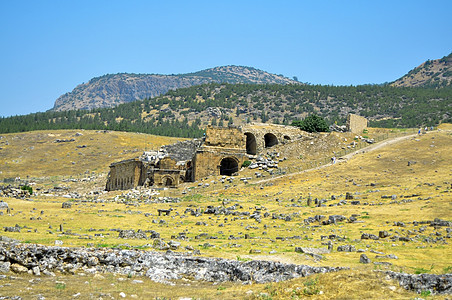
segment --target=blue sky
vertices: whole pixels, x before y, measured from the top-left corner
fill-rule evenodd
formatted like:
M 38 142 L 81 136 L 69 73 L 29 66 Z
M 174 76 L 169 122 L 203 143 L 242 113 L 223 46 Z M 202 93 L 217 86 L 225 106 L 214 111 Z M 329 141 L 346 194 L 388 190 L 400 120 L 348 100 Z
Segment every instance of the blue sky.
M 452 0 L 346 1 L 296 1 L 243 1 L 147 1 L 79 0 L 75 1 L 47 0 L 36 1 L 0 0 L 0 117 L 49 110 L 59 96 L 70 91 L 77 85 L 94 77 L 117 72 L 172 74 L 192 72 L 221 65 L 243 65 L 290 77 L 297 76 L 300 81 L 316 84 L 353 85 L 391 81 L 400 77 L 426 60 L 440 58 L 452 52 Z

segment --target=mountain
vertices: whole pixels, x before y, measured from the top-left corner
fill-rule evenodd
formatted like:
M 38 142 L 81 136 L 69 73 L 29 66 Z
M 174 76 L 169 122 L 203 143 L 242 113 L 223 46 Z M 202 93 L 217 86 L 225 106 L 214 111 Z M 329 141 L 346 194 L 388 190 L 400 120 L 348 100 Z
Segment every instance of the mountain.
M 399 79 L 391 83 L 391 86 L 400 87 L 441 87 L 448 86 L 452 84 L 452 53 L 440 59 L 432 60 L 428 60 L 412 70 L 410 72 Z
M 131 74 L 127 73 L 109 74 L 91 79 L 88 83 L 84 83 L 79 85 L 70 92 L 59 97 L 56 101 L 52 110 L 59 111 L 83 109 L 84 110 L 96 108 L 113 107 L 119 104 L 154 97 L 165 93 L 170 90 L 213 82 L 222 83 L 277 84 L 294 84 L 298 82 L 280 75 L 271 74 L 251 67 L 235 66 L 221 66 L 193 73 L 174 75 L 144 74 Z

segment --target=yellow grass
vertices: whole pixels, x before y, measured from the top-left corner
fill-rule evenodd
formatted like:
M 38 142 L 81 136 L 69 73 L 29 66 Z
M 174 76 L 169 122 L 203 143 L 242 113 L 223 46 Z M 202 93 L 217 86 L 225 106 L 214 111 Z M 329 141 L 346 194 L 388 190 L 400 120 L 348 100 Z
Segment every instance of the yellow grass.
M 452 221 L 452 197 L 451 193 L 452 163 L 451 157 L 452 137 L 450 132 L 444 129 L 442 131 L 414 137 L 373 151 L 362 151 L 348 160 L 331 166 L 254 184 L 207 192 L 197 188 L 197 194 L 182 197 L 183 202 L 175 204 L 111 203 L 74 202 L 71 209 L 62 209 L 61 205 L 67 198 L 33 196 L 33 201 L 3 198 L 13 209 L 10 215 L 4 213 L 0 218 L 2 226 L 25 225 L 20 234 L 6 232 L 2 234 L 27 242 L 51 245 L 57 240 L 62 240 L 65 246 L 83 246 L 92 245 L 102 247 L 120 246 L 141 247 L 152 244 L 152 240 L 119 240 L 117 231 L 108 231 L 114 228 L 152 230 L 159 232 L 164 241 L 172 240 L 181 232 L 186 232 L 189 240 L 181 241 L 182 247 L 190 246 L 201 251 L 201 255 L 243 260 L 250 259 L 262 259 L 317 266 L 345 266 L 352 270 L 271 284 L 245 286 L 230 284 L 215 285 L 204 283 L 177 284 L 178 289 L 170 289 L 141 278 L 145 283 L 131 287 L 130 283 L 120 282 L 112 275 L 105 274 L 106 279 L 97 281 L 87 276 L 89 293 L 99 289 L 116 296 L 122 290 L 128 295 L 135 293 L 139 298 L 160 297 L 175 298 L 185 296 L 208 299 L 248 298 L 301 299 L 308 297 L 315 299 L 404 299 L 415 298 L 416 294 L 404 290 L 376 270 L 388 270 L 409 272 L 450 273 L 452 257 L 451 240 L 446 238 L 447 244 L 422 242 L 423 238 L 436 238 L 436 231 L 444 238 L 447 234 L 444 227 L 436 229 L 427 225 L 413 226 L 412 221 L 431 221 L 437 218 Z M 206 209 L 208 205 L 221 206 L 224 199 L 229 199 L 228 207 L 235 203 L 242 205 L 241 211 L 253 213 L 256 207 L 262 207 L 262 214 L 268 212 L 270 217 L 262 218 L 262 223 L 243 217 L 206 215 L 196 218 L 188 214 L 186 218 L 181 218 L 186 208 Z M 107 150 L 120 159 L 123 149 L 133 149 L 146 140 L 146 136 L 122 133 L 96 134 L 91 137 L 99 139 L 107 135 L 114 136 L 118 148 Z M 294 252 L 295 247 L 325 247 L 328 240 L 320 238 L 332 234 L 343 237 L 344 241 L 333 240 L 334 251 L 318 261 L 307 255 Z M 340 222 L 336 225 L 306 226 L 303 219 L 320 215 L 329 216 L 336 214 L 347 216 L 358 215 L 358 223 Z M 408 231 L 413 231 L 425 226 L 425 232 L 415 232 L 411 237 L 419 235 L 417 241 L 404 242 L 381 239 L 377 241 L 360 239 L 362 233 L 378 234 L 383 229 L 393 235 L 406 236 Z M 82 287 L 85 280 L 58 275 L 64 282 L 70 282 L 64 291 L 56 290 L 54 281 L 45 279 L 43 285 L 48 287 L 50 295 L 71 295 L 76 293 L 77 287 Z M 337 246 L 348 244 L 363 249 L 372 262 L 385 261 L 393 264 L 389 266 L 365 265 L 359 263 L 360 252 L 336 252 Z M 359 198 L 361 205 L 327 206 L 343 199 L 347 191 Z M 326 207 L 305 206 L 309 197 L 329 200 Z M 300 214 L 289 221 L 270 218 L 273 213 L 282 214 Z M 398 259 L 379 259 L 370 249 L 396 255 Z M 157 216 L 157 208 L 174 208 L 170 216 Z M 99 199 L 110 200 L 122 192 L 100 194 Z M 44 175 L 54 171 L 55 165 L 42 164 Z M 92 160 L 91 165 L 101 172 L 108 166 Z M 84 187 L 94 188 L 105 184 L 103 176 L 98 181 Z M 194 238 L 202 233 L 206 233 L 218 239 Z M 79 235 L 63 234 L 58 230 L 61 223 L 66 231 Z M 60 139 L 73 136 L 73 132 L 61 132 Z M 10 153 L 1 160 L 12 161 L 16 157 Z M 88 143 L 89 137 L 86 131 L 82 135 L 88 139 L 75 144 Z M 396 203 L 390 199 L 381 197 L 397 195 Z M 396 221 L 405 223 L 406 227 L 393 226 Z M 152 220 L 165 220 L 166 224 L 153 223 Z M 318 287 L 316 293 L 306 288 L 311 286 Z M 59 146 L 48 141 L 48 149 Z M 34 172 L 19 164 L 24 172 Z M 205 222 L 209 226 L 195 225 L 196 222 Z M 242 238 L 237 240 L 229 239 L 230 235 Z M 251 254 L 249 250 L 257 250 L 261 253 Z M 252 239 L 244 239 L 244 234 L 249 234 Z M 74 183 L 74 189 L 83 183 Z M 339 200 L 330 200 L 333 194 Z M 93 235 L 102 232 L 103 237 Z M 29 292 L 22 289 L 24 296 Z M 152 213 L 149 218 L 144 213 Z
M 112 131 L 105 133 L 101 132 L 84 130 L 54 130 L 52 131 L 38 131 L 22 133 L 3 134 L 0 143 L 0 179 L 15 177 L 24 178 L 28 177 L 73 176 L 88 172 L 108 172 L 108 167 L 110 163 L 120 160 L 139 156 L 144 150 L 157 149 L 163 145 L 173 143 L 182 139 L 135 133 L 116 132 Z M 76 140 L 72 142 L 54 143 L 57 139 Z M 87 146 L 81 149 L 76 146 Z M 76 136 L 79 132 L 82 136 Z

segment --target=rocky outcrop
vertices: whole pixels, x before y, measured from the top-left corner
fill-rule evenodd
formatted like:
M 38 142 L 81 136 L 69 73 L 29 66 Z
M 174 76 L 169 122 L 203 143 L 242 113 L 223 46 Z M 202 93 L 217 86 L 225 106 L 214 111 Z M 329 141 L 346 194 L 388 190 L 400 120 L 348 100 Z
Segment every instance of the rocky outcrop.
M 215 258 L 209 258 L 194 256 L 190 254 L 177 254 L 170 251 L 163 253 L 133 250 L 99 249 L 70 248 L 55 246 L 48 246 L 4 243 L 0 243 L 0 260 L 3 270 L 8 270 L 11 265 L 20 266 L 22 270 L 32 273 L 50 274 L 56 271 L 75 274 L 79 270 L 87 273 L 108 272 L 148 277 L 157 282 L 168 283 L 175 280 L 187 277 L 202 281 L 217 282 L 226 282 L 226 281 L 247 283 L 256 282 L 254 283 L 276 282 L 318 273 L 323 273 L 342 270 L 344 268 L 324 267 L 314 267 L 303 265 L 286 264 L 270 261 L 250 261 L 246 262 Z
M 393 279 L 397 280 L 402 287 L 406 289 L 416 291 L 414 292 L 420 293 L 423 291 L 429 291 L 433 294 L 452 294 L 452 274 L 444 274 L 440 275 L 432 274 L 413 274 L 399 273 L 391 271 L 387 271 L 386 274 Z
M 145 276 L 157 282 L 167 283 L 184 278 L 189 278 L 201 281 L 218 282 L 261 283 L 282 281 L 314 274 L 339 271 L 345 268 L 337 267 L 315 267 L 304 265 L 287 264 L 271 261 L 264 261 L 256 260 L 244 262 L 219 258 L 210 258 L 195 256 L 190 253 L 174 253 L 168 250 L 166 253 L 134 250 L 102 249 L 88 248 L 71 248 L 56 246 L 47 246 L 28 244 L 21 244 L 14 240 L 0 237 L 0 273 L 17 272 L 38 275 L 52 275 L 56 272 L 75 274 L 79 271 L 92 274 L 109 272 L 133 276 Z M 417 275 L 387 271 L 386 273 L 389 277 L 398 281 L 403 288 L 417 292 L 429 291 L 433 294 L 452 294 L 452 274 L 421 274 Z M 367 264 L 371 261 L 363 254 L 360 261 Z M 304 248 L 306 252 L 313 251 L 312 248 Z M 329 251 L 326 249 L 319 249 L 324 253 Z
M 55 102 L 53 110 L 58 111 L 82 109 L 88 109 L 108 107 L 113 107 L 119 104 L 139 100 L 164 94 L 170 90 L 198 85 L 211 82 L 270 84 L 293 84 L 297 82 L 285 77 L 268 73 L 263 71 L 248 67 L 234 66 L 223 66 L 188 74 L 170 75 L 148 74 L 131 74 L 125 73 L 113 74 L 109 74 L 91 79 L 89 82 L 80 84 L 71 91 L 59 97 Z

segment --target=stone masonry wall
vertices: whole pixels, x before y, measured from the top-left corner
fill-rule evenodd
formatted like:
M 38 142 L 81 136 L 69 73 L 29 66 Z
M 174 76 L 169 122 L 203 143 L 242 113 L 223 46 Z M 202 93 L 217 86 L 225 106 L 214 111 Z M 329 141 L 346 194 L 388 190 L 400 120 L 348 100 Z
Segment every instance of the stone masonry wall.
M 137 159 L 132 159 L 112 164 L 110 167 L 110 173 L 106 185 L 106 189 L 110 191 L 114 190 L 118 190 L 129 189 L 134 188 L 141 184 L 140 180 L 142 176 L 142 162 Z
M 181 183 L 180 179 L 181 175 L 181 171 L 177 170 L 158 170 L 160 171 L 154 173 L 154 184 L 157 186 L 176 186 L 180 184 Z
M 261 153 L 270 145 L 266 144 L 266 134 L 267 136 L 267 143 L 274 136 L 276 139 L 276 144 L 283 144 L 293 140 L 299 139 L 304 137 L 309 135 L 308 134 L 296 127 L 273 124 L 257 123 L 251 123 L 241 127 L 242 135 L 251 134 L 255 138 L 256 146 L 256 153 Z
M 243 149 L 245 146 L 245 138 L 243 134 L 239 128 L 229 127 L 216 127 L 208 126 L 206 129 L 206 139 L 204 145 L 209 146 L 229 148 Z
M 358 115 L 354 114 L 349 114 L 347 117 L 347 121 L 346 125 L 347 131 L 357 134 L 362 134 L 363 130 L 367 128 L 368 124 L 368 123 L 367 119 Z
M 231 149 L 226 149 L 214 147 L 204 147 L 198 150 L 193 161 L 194 173 L 194 181 L 210 176 L 220 175 L 220 169 L 221 161 L 226 158 L 231 158 L 235 160 L 239 169 L 243 163 L 247 158 L 243 150 Z

